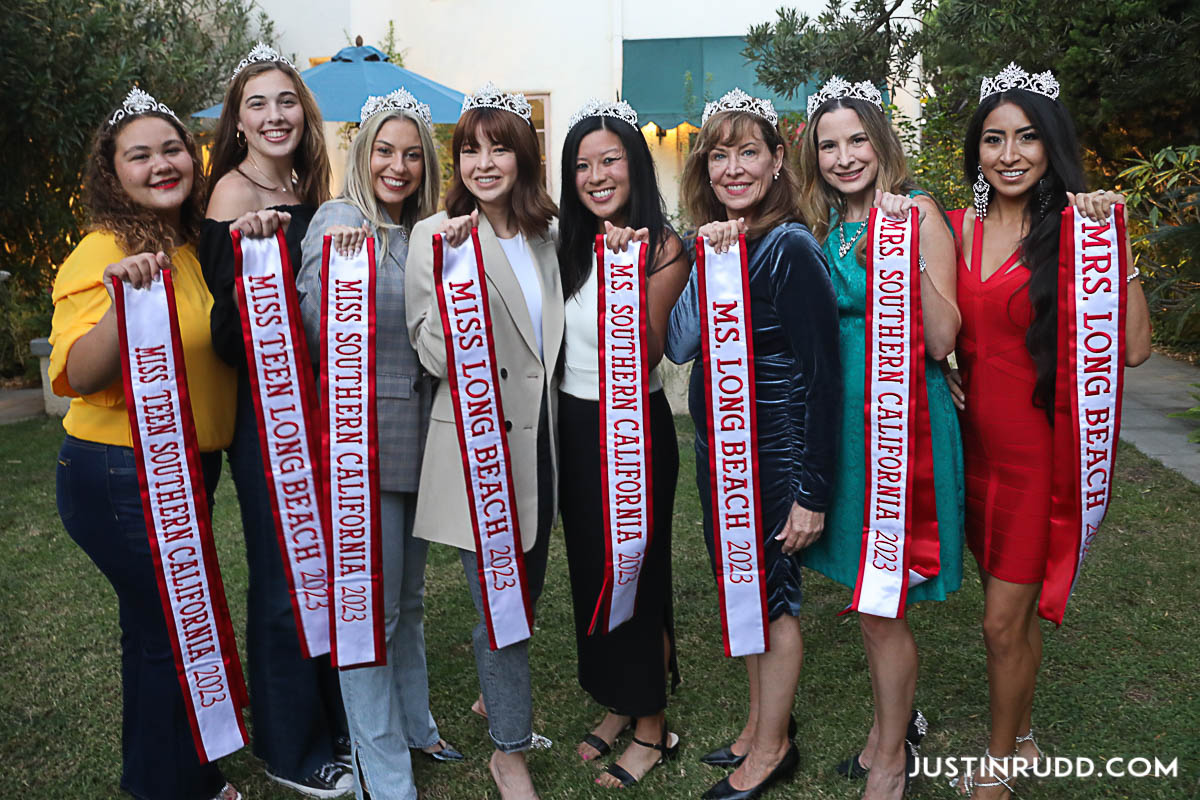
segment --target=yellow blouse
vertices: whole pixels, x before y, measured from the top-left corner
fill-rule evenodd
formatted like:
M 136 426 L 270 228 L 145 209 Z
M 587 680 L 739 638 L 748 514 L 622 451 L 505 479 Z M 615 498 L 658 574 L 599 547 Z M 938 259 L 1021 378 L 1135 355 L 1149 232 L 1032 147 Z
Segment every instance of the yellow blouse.
M 60 267 L 53 288 L 54 311 L 50 341 L 53 348 L 48 372 L 56 394 L 73 398 L 63 424 L 68 434 L 77 438 L 105 444 L 133 446 L 121 377 L 104 389 L 83 397 L 70 387 L 65 367 L 71 346 L 101 320 L 112 302 L 101 281 L 105 268 L 127 256 L 112 233 L 96 232 L 87 235 Z M 209 317 L 213 299 L 204 281 L 194 247 L 190 245 L 177 249 L 172 258 L 172 276 L 190 395 L 199 449 L 205 453 L 226 448 L 232 439 L 236 406 L 236 372 L 218 358 L 212 348 Z

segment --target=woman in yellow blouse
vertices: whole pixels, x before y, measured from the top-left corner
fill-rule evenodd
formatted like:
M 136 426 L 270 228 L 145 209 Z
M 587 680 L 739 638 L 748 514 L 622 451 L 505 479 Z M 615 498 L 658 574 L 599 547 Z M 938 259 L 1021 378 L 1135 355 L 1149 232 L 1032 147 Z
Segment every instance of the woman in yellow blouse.
M 64 425 L 67 435 L 58 458 L 56 503 L 65 528 L 111 582 L 117 593 L 122 634 L 123 754 L 122 788 L 143 800 L 236 800 L 241 798 L 214 763 L 200 764 L 189 725 L 151 557 L 122 385 L 117 324 L 110 294 L 110 278 L 117 277 L 137 288 L 147 286 L 164 269 L 171 268 L 195 426 L 210 503 L 220 471 L 220 451 L 230 443 L 234 420 L 234 373 L 212 351 L 209 328 L 211 297 L 202 276 L 193 245 L 202 220 L 202 174 L 193 138 L 166 106 L 136 88 L 97 133 L 87 167 L 85 197 L 94 227 L 63 264 L 55 281 L 50 374 L 56 394 L 73 397 Z

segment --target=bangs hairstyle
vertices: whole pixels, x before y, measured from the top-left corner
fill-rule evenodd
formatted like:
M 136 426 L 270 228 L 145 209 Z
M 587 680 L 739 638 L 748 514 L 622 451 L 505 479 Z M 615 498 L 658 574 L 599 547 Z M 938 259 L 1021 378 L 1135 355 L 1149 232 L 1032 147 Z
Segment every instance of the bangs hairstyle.
M 321 114 L 312 94 L 296 70 L 284 61 L 255 62 L 242 69 L 231 82 L 226 92 L 210 155 L 208 189 L 205 199 L 206 206 L 211 197 L 212 190 L 224 175 L 236 169 L 247 156 L 248 148 L 245 143 L 239 143 L 237 125 L 246 85 L 249 80 L 272 70 L 279 70 L 291 79 L 304 115 L 304 129 L 293 157 L 293 168 L 297 181 L 297 195 L 302 203 L 316 207 L 330 197 L 330 165 L 326 149 Z
M 92 229 L 112 232 L 127 255 L 162 251 L 169 254 L 177 248 L 196 241 L 203 221 L 203 203 L 205 195 L 205 183 L 202 166 L 194 139 L 189 131 L 175 118 L 168 114 L 155 111 L 121 118 L 114 126 L 104 122 L 96 133 L 86 167 L 84 182 L 84 203 L 88 212 Z M 150 117 L 161 119 L 171 124 L 183 142 L 192 163 L 193 177 L 191 190 L 181 206 L 179 227 L 175 229 L 151 210 L 135 202 L 122 187 L 115 170 L 116 140 L 121 131 L 131 123 Z
M 397 110 L 373 115 L 360 128 L 351 143 L 348 153 L 345 186 L 339 198 L 353 204 L 361 210 L 375 229 L 381 251 L 387 251 L 388 231 L 402 228 L 408 232 L 417 221 L 436 213 L 440 191 L 440 170 L 435 143 L 426 125 L 413 112 Z M 396 223 L 380 203 L 375 193 L 371 171 L 371 160 L 376 140 L 385 123 L 396 119 L 407 120 L 416 126 L 422 148 L 424 172 L 420 186 L 403 202 L 400 223 Z
M 604 116 L 593 116 L 580 121 L 568 133 L 562 152 L 562 188 L 559 207 L 559 242 L 558 253 L 564 298 L 572 297 L 588 279 L 595 264 L 594 248 L 596 235 L 601 229 L 601 221 L 582 203 L 576 184 L 576 163 L 581 143 L 586 136 L 600 130 L 609 131 L 617 137 L 624 151 L 629 179 L 629 199 L 624 211 L 626 225 L 635 229 L 647 228 L 649 232 L 647 275 L 664 266 L 658 263 L 658 256 L 665 240 L 677 235 L 668 225 L 666 213 L 658 185 L 655 167 L 645 138 L 640 131 L 627 123 Z
M 823 244 L 831 232 L 831 209 L 841 219 L 845 219 L 847 208 L 846 195 L 828 183 L 820 172 L 818 130 L 820 121 L 827 113 L 839 109 L 849 109 L 855 112 L 876 155 L 878 167 L 875 183 L 875 189 L 894 194 L 905 195 L 918 188 L 912 177 L 901 142 L 883 112 L 871 102 L 853 98 L 836 98 L 823 103 L 813 114 L 804 132 L 800 154 L 800 203 L 802 212 L 817 240 Z M 865 263 L 866 236 L 854 247 L 859 263 Z
M 1020 243 L 1021 260 L 1030 271 L 1028 290 L 1033 316 L 1026 333 L 1026 347 L 1035 365 L 1036 379 L 1031 401 L 1035 407 L 1044 409 L 1052 426 L 1057 355 L 1057 277 L 1061 213 L 1067 205 L 1066 192 L 1080 193 L 1087 191 L 1075 128 L 1069 112 L 1061 102 L 1020 88 L 988 96 L 980 104 L 969 122 L 964 143 L 964 175 L 967 185 L 972 185 L 978 176 L 980 143 L 987 116 L 1003 103 L 1012 103 L 1024 111 L 1043 145 L 1047 161 L 1047 171 L 1027 199 L 1025 213 L 1027 234 Z M 989 190 L 989 202 L 994 198 L 994 190 Z
M 782 145 L 784 154 L 778 180 L 772 181 L 765 195 L 755 210 L 754 219 L 747 232 L 747 239 L 759 238 L 780 224 L 793 221 L 805 222 L 798 201 L 798 180 L 788 155 L 786 142 L 778 130 L 763 118 L 748 112 L 731 111 L 714 114 L 700 130 L 695 146 L 687 160 L 681 180 L 681 199 L 692 221 L 698 227 L 710 221 L 726 220 L 728 213 L 719 201 L 710 182 L 708 167 L 709 154 L 718 146 L 731 146 L 745 140 L 754 130 L 758 131 L 772 155 Z
M 490 108 L 475 108 L 467 111 L 459 119 L 454 132 L 452 142 L 453 171 L 445 202 L 447 213 L 451 218 L 468 214 L 477 209 L 477 201 L 464 184 L 461 175 L 461 153 L 464 146 L 479 147 L 478 134 L 480 130 L 486 138 L 513 151 L 516 157 L 517 171 L 516 181 L 509 199 L 511 212 L 519 230 L 526 236 L 537 236 L 545 234 L 558 210 L 545 188 L 545 173 L 535 131 L 531 123 L 508 111 Z

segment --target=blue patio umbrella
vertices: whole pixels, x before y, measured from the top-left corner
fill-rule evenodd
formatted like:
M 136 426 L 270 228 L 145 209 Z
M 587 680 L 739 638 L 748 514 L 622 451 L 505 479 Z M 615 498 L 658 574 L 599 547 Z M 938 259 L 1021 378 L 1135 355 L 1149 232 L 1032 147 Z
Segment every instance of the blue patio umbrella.
M 351 46 L 342 49 L 329 61 L 302 72 L 301 76 L 314 96 L 325 121 L 359 121 L 361 108 L 368 96 L 386 94 L 400 86 L 404 87 L 420 101 L 429 104 L 434 123 L 455 123 L 459 117 L 464 97 L 462 93 L 391 63 L 385 53 L 371 46 Z M 193 114 L 198 118 L 219 118 L 222 106 L 218 104 Z

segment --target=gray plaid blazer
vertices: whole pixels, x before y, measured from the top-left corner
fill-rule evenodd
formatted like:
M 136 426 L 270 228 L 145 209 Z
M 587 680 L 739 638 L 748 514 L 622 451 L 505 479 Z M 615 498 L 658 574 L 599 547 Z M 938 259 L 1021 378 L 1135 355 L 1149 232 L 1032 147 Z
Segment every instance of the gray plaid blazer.
M 430 380 L 420 364 L 409 338 L 405 317 L 405 266 L 408 254 L 408 239 L 397 230 L 388 230 L 388 248 L 386 254 L 376 253 L 376 397 L 380 484 L 381 491 L 417 492 L 431 402 Z M 320 356 L 321 272 L 324 232 L 333 225 L 361 226 L 366 220 L 365 215 L 349 201 L 333 200 L 323 204 L 315 214 L 302 245 L 302 263 L 297 280 L 302 315 L 313 361 L 319 375 Z

